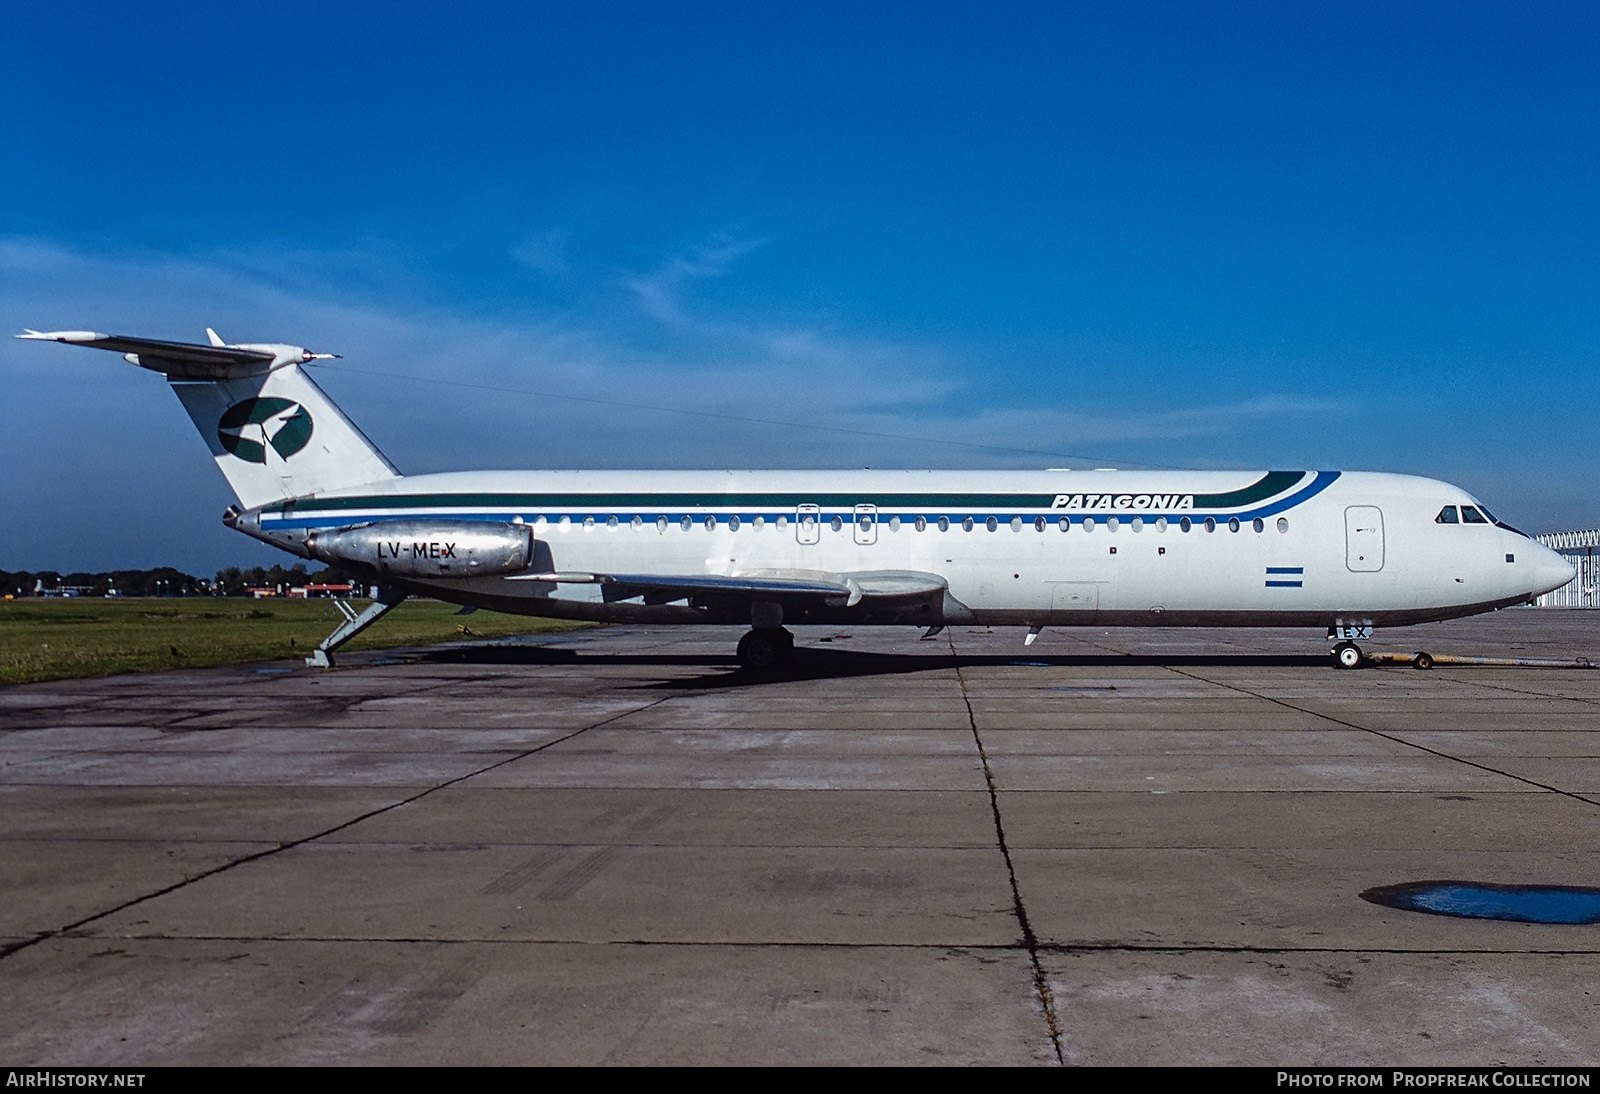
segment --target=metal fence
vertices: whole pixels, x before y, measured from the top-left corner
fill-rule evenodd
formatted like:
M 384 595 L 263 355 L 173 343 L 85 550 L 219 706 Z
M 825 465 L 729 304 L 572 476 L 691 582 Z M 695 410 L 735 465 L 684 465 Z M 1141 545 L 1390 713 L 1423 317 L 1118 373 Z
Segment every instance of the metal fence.
M 1544 534 L 1536 537 L 1537 541 L 1557 551 L 1579 568 L 1576 579 L 1559 589 L 1541 596 L 1535 601 L 1538 607 L 1571 607 L 1596 608 L 1596 592 L 1600 585 L 1600 574 L 1596 571 L 1597 559 L 1596 554 L 1600 547 L 1600 529 L 1592 529 Z

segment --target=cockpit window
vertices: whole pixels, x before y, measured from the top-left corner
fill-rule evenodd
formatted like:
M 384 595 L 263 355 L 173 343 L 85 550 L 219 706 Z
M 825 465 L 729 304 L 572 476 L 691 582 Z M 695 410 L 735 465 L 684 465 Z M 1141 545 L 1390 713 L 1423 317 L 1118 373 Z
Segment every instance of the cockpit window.
M 1457 506 L 1445 506 L 1435 518 L 1435 523 L 1442 524 L 1490 524 L 1525 538 L 1533 538 L 1520 530 L 1496 518 L 1487 507 L 1480 505 L 1464 505 L 1459 508 L 1459 521 Z

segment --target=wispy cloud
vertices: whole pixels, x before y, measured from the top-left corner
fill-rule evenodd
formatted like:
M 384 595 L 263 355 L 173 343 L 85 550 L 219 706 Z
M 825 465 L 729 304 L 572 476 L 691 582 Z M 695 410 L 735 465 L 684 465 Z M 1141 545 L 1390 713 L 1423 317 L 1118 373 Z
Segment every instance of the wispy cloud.
M 764 246 L 765 240 L 722 237 L 701 245 L 686 254 L 672 256 L 651 272 L 626 276 L 623 283 L 635 296 L 639 305 L 646 314 L 664 324 L 681 327 L 691 321 L 683 298 L 686 288 L 698 281 L 723 276 L 738 259 Z
M 0 239 L 0 315 L 14 327 L 86 327 L 194 339 L 209 324 L 234 340 L 289 340 L 346 355 L 323 375 L 404 468 L 430 470 L 486 463 L 520 466 L 727 466 L 1036 464 L 1035 453 L 1067 458 L 1133 444 L 1143 451 L 1186 438 L 1223 437 L 1242 426 L 1326 416 L 1342 410 L 1336 400 L 1265 396 L 1201 407 L 1163 407 L 1161 398 L 1138 399 L 1136 409 L 1008 404 L 991 391 L 983 369 L 948 348 L 904 338 L 717 312 L 694 296 L 697 283 L 735 274 L 738 261 L 764 245 L 762 240 L 718 238 L 626 280 L 626 295 L 672 334 L 663 341 L 597 314 L 555 310 L 509 317 L 468 315 L 432 301 L 391 254 L 369 256 L 382 275 L 366 272 L 362 253 L 276 255 L 261 251 L 182 255 L 142 252 L 95 256 L 39 240 Z M 37 347 L 0 343 L 0 359 L 12 377 L 42 377 L 59 361 Z M 80 393 L 89 420 L 114 411 L 92 390 Z
M 550 278 L 560 277 L 570 272 L 571 268 L 567 255 L 571 234 L 567 229 L 553 228 L 542 232 L 530 234 L 511 249 L 511 256 L 524 266 Z

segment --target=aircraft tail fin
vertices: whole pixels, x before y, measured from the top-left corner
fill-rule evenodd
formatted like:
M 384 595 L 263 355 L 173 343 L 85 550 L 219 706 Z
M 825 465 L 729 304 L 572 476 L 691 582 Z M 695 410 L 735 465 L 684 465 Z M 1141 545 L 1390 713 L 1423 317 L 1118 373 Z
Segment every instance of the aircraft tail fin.
M 307 362 L 336 355 L 310 353 L 301 347 L 275 344 L 228 345 L 208 327 L 208 345 L 125 337 L 86 331 L 27 332 L 18 338 L 55 341 L 123 352 L 129 362 L 164 373 L 210 449 L 222 473 L 244 507 L 251 508 L 285 498 L 312 495 L 333 488 L 364 485 L 400 477 L 399 472 L 300 367 Z

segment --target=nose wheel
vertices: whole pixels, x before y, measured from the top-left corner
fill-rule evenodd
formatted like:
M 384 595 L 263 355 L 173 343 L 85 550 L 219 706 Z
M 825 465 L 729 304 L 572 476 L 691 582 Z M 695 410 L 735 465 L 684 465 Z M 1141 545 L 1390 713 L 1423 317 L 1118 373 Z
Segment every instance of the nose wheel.
M 736 654 L 740 666 L 748 670 L 762 670 L 774 668 L 787 662 L 793 654 L 794 640 L 792 633 L 781 627 L 773 628 L 756 628 L 744 635 L 738 643 Z
M 1362 650 L 1354 642 L 1339 642 L 1334 648 L 1333 653 L 1334 664 L 1340 669 L 1356 669 L 1362 665 L 1364 658 Z

